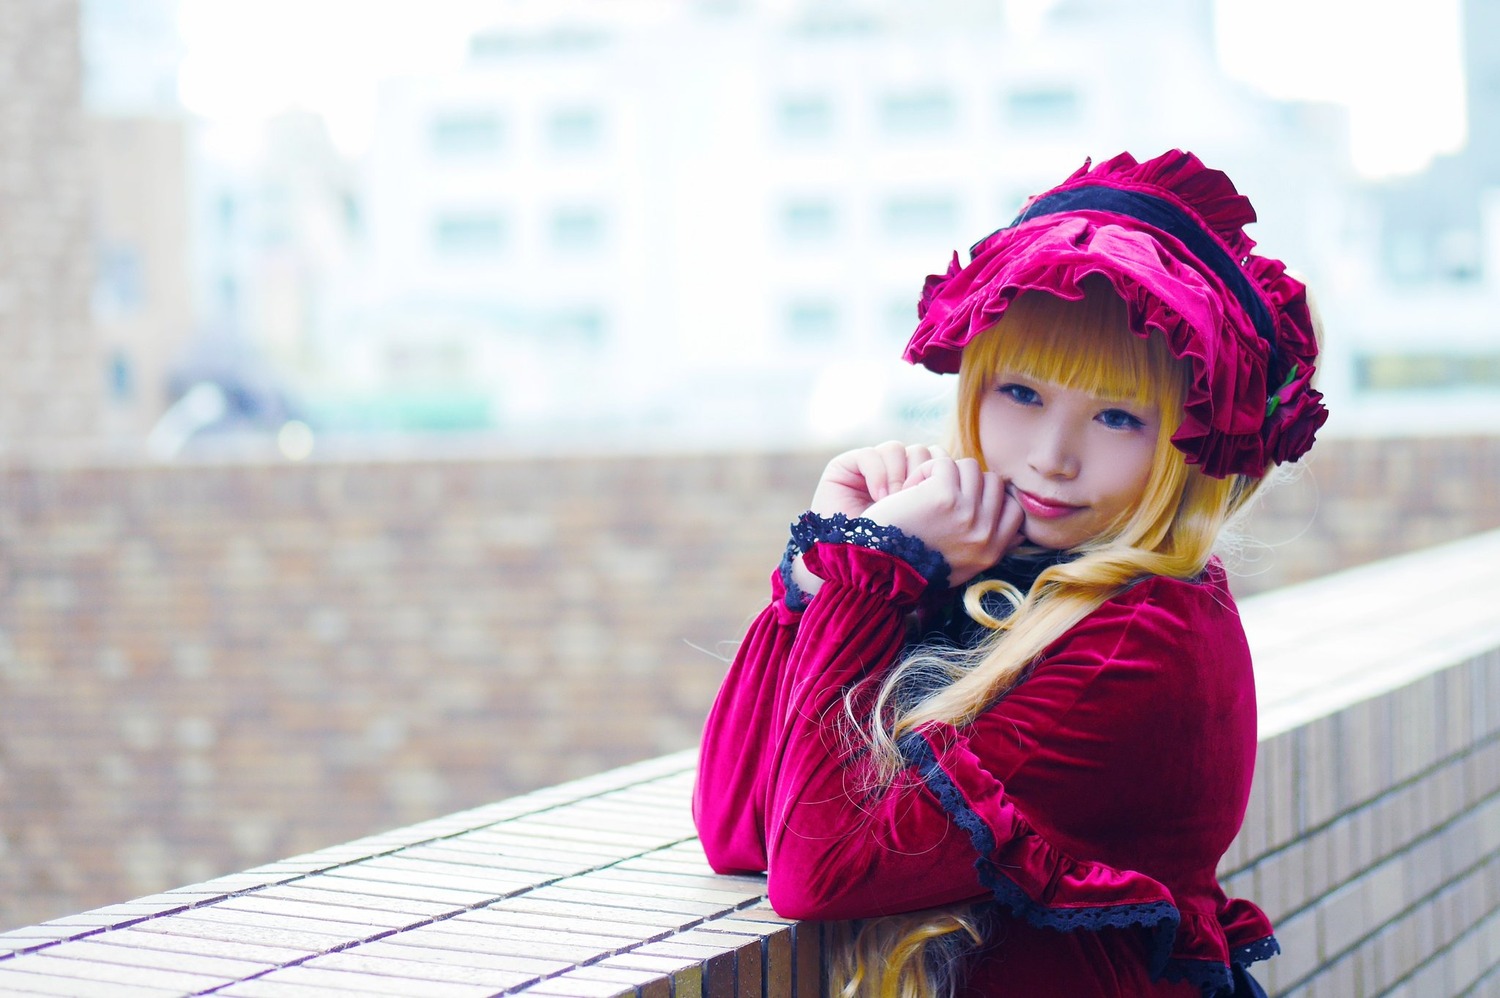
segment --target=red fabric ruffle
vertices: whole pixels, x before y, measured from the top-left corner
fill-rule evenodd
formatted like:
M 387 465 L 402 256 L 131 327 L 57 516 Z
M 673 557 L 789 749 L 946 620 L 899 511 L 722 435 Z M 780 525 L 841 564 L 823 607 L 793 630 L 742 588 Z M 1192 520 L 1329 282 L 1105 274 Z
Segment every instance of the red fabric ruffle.
M 1217 912 L 1182 910 L 1167 886 L 1143 873 L 1076 859 L 1041 835 L 951 725 L 932 723 L 918 731 L 952 792 L 962 796 L 957 803 L 926 782 L 959 826 L 967 828 L 978 849 L 982 841 L 990 847 L 977 864 L 1002 906 L 1034 925 L 1066 931 L 1134 927 L 1146 930 L 1152 936 L 1152 976 L 1194 980 L 1211 995 L 1220 982 L 1228 982 L 1230 963 L 1260 959 L 1276 951 L 1271 923 L 1259 907 L 1246 900 L 1223 898 Z M 983 821 L 983 832 L 977 834 L 972 822 Z M 1265 955 L 1246 955 L 1261 947 Z

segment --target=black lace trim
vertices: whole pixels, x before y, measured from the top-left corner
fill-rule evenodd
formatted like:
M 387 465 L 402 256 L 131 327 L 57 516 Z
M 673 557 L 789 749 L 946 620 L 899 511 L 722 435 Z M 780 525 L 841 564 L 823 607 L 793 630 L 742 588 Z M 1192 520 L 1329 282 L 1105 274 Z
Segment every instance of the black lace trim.
M 800 612 L 806 609 L 809 604 L 811 597 L 794 582 L 793 568 L 794 560 L 802 551 L 795 540 L 789 541 L 778 569 L 785 590 L 784 603 L 787 609 L 794 612 Z
M 850 544 L 883 552 L 902 559 L 916 569 L 928 583 L 930 589 L 939 591 L 948 589 L 949 566 L 941 554 L 930 548 L 918 538 L 906 534 L 896 527 L 879 524 L 865 517 L 850 518 L 839 512 L 825 518 L 808 510 L 791 524 L 791 543 L 802 553 L 807 553 L 816 542 Z
M 1222 994 L 1233 996 L 1234 986 L 1230 965 L 1211 962 L 1176 959 L 1171 959 L 1167 963 L 1161 976 L 1172 982 L 1186 982 L 1199 988 L 1206 998 L 1216 998 Z
M 1250 989 L 1252 985 L 1240 983 L 1249 976 L 1245 969 L 1249 964 L 1267 959 L 1280 953 L 1280 945 L 1273 935 L 1231 950 L 1229 965 L 1172 958 L 1168 961 L 1163 976 L 1170 981 L 1185 981 L 1200 988 L 1206 998 L 1216 998 L 1221 995 L 1227 998 L 1252 998 L 1257 992 Z
M 1148 967 L 1153 977 L 1188 982 L 1200 988 L 1206 998 L 1236 994 L 1237 989 L 1231 965 L 1171 958 L 1170 952 L 1181 917 L 1177 907 L 1165 901 L 1084 908 L 1052 909 L 1033 900 L 989 858 L 997 846 L 992 830 L 972 808 L 939 765 L 930 744 L 915 731 L 902 736 L 897 743 L 905 761 L 915 769 L 953 821 L 968 834 L 978 856 L 974 864 L 982 885 L 991 891 L 996 902 L 1035 927 L 1065 931 L 1134 928 L 1147 929 L 1150 939 Z M 1278 954 L 1280 948 L 1273 936 L 1234 950 L 1231 961 L 1243 972 L 1243 965 Z
M 1243 966 L 1247 966 L 1252 963 L 1266 960 L 1276 955 L 1280 954 L 1281 950 L 1278 942 L 1274 936 L 1267 937 L 1234 949 L 1231 953 L 1231 962 Z

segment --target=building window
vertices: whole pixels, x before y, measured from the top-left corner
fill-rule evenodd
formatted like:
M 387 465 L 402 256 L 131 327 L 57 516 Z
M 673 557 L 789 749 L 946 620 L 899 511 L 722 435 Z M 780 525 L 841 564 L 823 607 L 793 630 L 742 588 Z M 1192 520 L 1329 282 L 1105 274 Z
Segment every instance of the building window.
M 883 220 L 886 231 L 892 236 L 897 238 L 949 234 L 955 229 L 958 215 L 957 205 L 951 197 L 942 196 L 892 198 L 883 208 Z
M 431 149 L 435 154 L 445 157 L 464 157 L 491 154 L 500 150 L 503 140 L 503 127 L 499 116 L 491 111 L 440 113 L 430 122 L 429 137 Z
M 1500 386 L 1500 354 L 1439 354 L 1365 354 L 1356 359 L 1356 383 L 1360 389 L 1371 391 L 1433 390 L 1471 388 L 1495 389 Z
M 833 133 L 834 115 L 831 101 L 826 96 L 814 95 L 787 96 L 781 100 L 777 114 L 778 128 L 782 136 L 792 140 L 803 141 L 827 138 Z
M 801 20 L 791 25 L 791 32 L 795 35 L 812 40 L 832 40 L 865 37 L 879 33 L 883 26 L 881 21 L 872 15 L 854 10 L 837 9 L 842 6 L 856 7 L 855 4 L 846 5 L 827 3 L 816 6 L 810 5 Z
M 133 367 L 129 356 L 121 349 L 116 349 L 111 355 L 108 366 L 108 384 L 110 396 L 117 402 L 125 403 L 134 397 L 134 386 Z
M 220 274 L 217 281 L 217 298 L 219 306 L 224 313 L 231 315 L 235 313 L 240 303 L 240 293 L 238 279 L 230 274 Z
M 893 341 L 902 342 L 910 338 L 918 323 L 916 306 L 918 297 L 914 294 L 889 298 L 885 312 L 886 326 Z
M 437 340 L 411 343 L 392 343 L 385 347 L 385 376 L 390 384 L 404 388 L 433 387 L 448 387 L 464 384 L 471 378 L 474 369 L 468 345 L 462 342 L 449 340 Z
M 834 236 L 836 227 L 836 213 L 833 203 L 823 199 L 801 199 L 789 201 L 782 206 L 781 225 L 783 232 L 788 239 L 799 242 L 824 241 Z
M 564 252 L 582 252 L 597 249 L 604 240 L 604 222 L 601 214 L 596 208 L 561 208 L 553 213 L 551 224 L 552 242 L 557 249 Z
M 1081 110 L 1079 94 L 1070 88 L 1038 88 L 1009 93 L 1005 98 L 1006 113 L 1009 121 L 1017 126 L 1035 128 L 1050 128 L 1074 124 L 1079 120 Z
M 838 335 L 838 316 L 836 306 L 826 299 L 804 299 L 792 302 L 787 306 L 785 325 L 788 338 L 795 343 L 821 344 L 833 341 Z
M 562 310 L 555 314 L 552 323 L 552 332 L 558 342 L 568 344 L 590 346 L 597 346 L 603 343 L 605 332 L 605 317 L 599 309 L 591 306 L 582 306 Z
M 562 108 L 552 113 L 547 122 L 547 135 L 550 146 L 556 150 L 566 152 L 580 152 L 597 148 L 602 140 L 603 126 L 602 117 L 596 109 L 585 107 Z
M 491 255 L 500 251 L 503 247 L 506 234 L 504 220 L 498 213 L 474 211 L 441 213 L 435 218 L 433 226 L 434 247 L 439 254 L 447 256 L 478 256 Z
M 140 253 L 136 247 L 123 243 L 107 243 L 96 246 L 96 270 L 94 282 L 94 309 L 97 314 L 107 319 L 118 319 L 138 313 L 145 305 L 146 293 L 144 272 Z
M 215 203 L 216 210 L 215 214 L 220 232 L 226 234 L 232 233 L 235 227 L 238 206 L 234 194 L 226 192 L 219 195 Z
M 881 111 L 882 125 L 887 132 L 894 135 L 925 135 L 951 130 L 956 120 L 956 104 L 950 93 L 940 90 L 922 90 L 888 95 L 882 100 Z
M 611 39 L 606 31 L 562 25 L 551 29 L 528 33 L 505 31 L 482 32 L 472 37 L 469 44 L 470 60 L 477 63 L 506 61 L 518 57 L 534 55 L 581 54 L 595 51 L 606 46 Z

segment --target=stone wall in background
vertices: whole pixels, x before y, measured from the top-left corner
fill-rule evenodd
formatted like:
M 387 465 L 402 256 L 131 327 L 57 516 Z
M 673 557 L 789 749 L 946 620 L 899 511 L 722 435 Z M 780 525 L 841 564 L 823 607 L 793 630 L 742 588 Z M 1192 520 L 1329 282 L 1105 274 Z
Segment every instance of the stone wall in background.
M 0 930 L 202 879 L 693 744 L 732 643 L 763 599 L 791 517 L 804 506 L 826 455 L 732 455 L 178 466 L 0 466 L 0 884 Z M 1268 545 L 1247 547 L 1242 594 L 1500 525 L 1500 439 L 1326 441 L 1302 477 L 1268 495 L 1249 526 Z

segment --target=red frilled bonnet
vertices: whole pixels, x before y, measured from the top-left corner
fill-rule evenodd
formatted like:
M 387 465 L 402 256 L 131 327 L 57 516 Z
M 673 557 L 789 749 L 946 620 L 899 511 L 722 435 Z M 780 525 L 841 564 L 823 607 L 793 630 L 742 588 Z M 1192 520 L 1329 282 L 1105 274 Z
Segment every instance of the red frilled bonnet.
M 919 322 L 904 357 L 939 373 L 957 373 L 963 348 L 980 333 L 995 324 L 1018 294 L 1034 289 L 1072 300 L 1083 298 L 1082 278 L 1102 274 L 1127 304 L 1130 327 L 1141 337 L 1158 329 L 1173 353 L 1189 362 L 1192 374 L 1181 423 L 1172 440 L 1190 462 L 1216 478 L 1238 473 L 1259 478 L 1270 464 L 1296 460 L 1307 451 L 1328 414 L 1311 383 L 1318 351 L 1304 285 L 1287 274 L 1282 261 L 1256 255 L 1243 226 L 1257 219 L 1253 207 L 1222 172 L 1207 168 L 1193 154 L 1175 150 L 1140 164 L 1125 152 L 1092 169 L 1089 161 L 1055 189 L 1029 200 L 1016 221 L 975 244 L 966 267 L 955 253 L 947 274 L 928 277 L 918 308 Z

